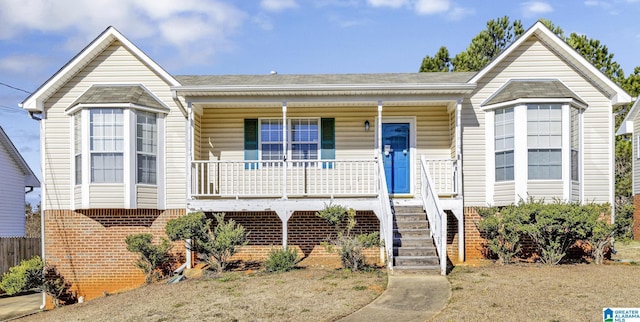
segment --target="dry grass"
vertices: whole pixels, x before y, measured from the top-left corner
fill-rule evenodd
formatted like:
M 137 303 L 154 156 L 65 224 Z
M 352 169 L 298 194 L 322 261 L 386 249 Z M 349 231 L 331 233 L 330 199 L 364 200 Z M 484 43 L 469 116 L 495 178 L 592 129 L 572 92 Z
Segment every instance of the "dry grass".
M 640 241 L 627 244 L 618 243 L 616 247 L 619 252 L 613 258 L 617 260 L 625 259 L 626 264 L 611 262 L 606 265 L 592 265 L 586 264 L 551 266 L 532 264 L 520 264 L 504 266 L 458 267 L 449 275 L 452 289 L 452 297 L 446 309 L 434 318 L 433 321 L 496 321 L 500 320 L 513 321 L 602 321 L 602 308 L 607 307 L 638 307 L 640 295 L 640 266 L 628 260 L 640 262 Z
M 260 272 L 229 272 L 216 277 L 204 277 L 197 279 L 192 279 L 173 285 L 159 284 L 147 286 L 131 291 L 41 313 L 28 317 L 21 321 L 232 321 L 333 321 L 349 314 L 367 304 L 383 292 L 386 285 L 386 272 L 382 271 L 354 273 L 328 268 L 306 268 L 280 274 L 267 274 Z

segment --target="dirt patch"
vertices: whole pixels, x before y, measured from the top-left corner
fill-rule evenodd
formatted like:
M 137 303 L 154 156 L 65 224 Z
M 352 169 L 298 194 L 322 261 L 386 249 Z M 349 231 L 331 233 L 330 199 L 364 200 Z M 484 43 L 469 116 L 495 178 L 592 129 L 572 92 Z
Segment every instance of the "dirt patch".
M 606 265 L 581 264 L 571 265 L 548 266 L 537 264 L 517 264 L 504 266 L 456 267 L 448 277 L 452 288 L 452 296 L 445 310 L 435 317 L 432 321 L 493 321 L 602 321 L 602 308 L 611 307 L 637 307 L 640 296 L 640 281 L 637 277 L 640 272 L 640 266 L 633 261 L 640 263 L 640 241 L 627 244 L 616 243 L 617 254 L 613 256 L 614 260 L 625 258 L 625 264 L 612 260 Z
M 280 274 L 266 274 L 262 272 L 248 271 L 229 272 L 216 276 L 205 276 L 188 280 L 174 285 L 158 284 L 147 286 L 127 292 L 53 310 L 30 316 L 19 321 L 131 321 L 314 321 L 329 321 L 336 320 L 353 312 L 375 299 L 386 287 L 386 272 L 382 270 L 362 273 L 352 273 L 340 270 L 326 268 L 322 269 L 310 267 Z

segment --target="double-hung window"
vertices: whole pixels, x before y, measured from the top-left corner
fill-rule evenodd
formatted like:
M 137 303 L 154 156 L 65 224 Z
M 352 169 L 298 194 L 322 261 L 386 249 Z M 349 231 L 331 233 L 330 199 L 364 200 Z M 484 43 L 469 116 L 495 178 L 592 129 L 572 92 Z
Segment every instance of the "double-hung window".
M 136 129 L 137 179 L 137 183 L 148 184 L 156 184 L 157 176 L 156 164 L 157 160 L 157 117 L 155 113 L 137 111 L 136 114 Z
M 124 118 L 122 109 L 114 109 L 101 108 L 90 110 L 90 149 L 91 171 L 91 183 L 123 183 L 123 174 L 124 134 Z
M 562 105 L 550 104 L 543 105 L 527 105 L 527 112 L 528 171 L 528 178 L 531 180 L 562 180 Z
M 75 184 L 78 185 L 82 184 L 82 132 L 81 133 L 82 125 L 82 117 L 81 113 L 76 113 L 73 118 L 74 134 L 74 152 Z
M 319 119 L 315 118 L 297 118 L 288 120 L 287 143 L 287 151 L 283 151 L 283 123 L 282 119 L 260 119 L 260 143 L 261 155 L 260 159 L 265 161 L 282 160 L 285 153 L 287 154 L 287 159 L 298 161 L 303 160 L 317 160 L 319 155 Z
M 571 110 L 571 121 L 570 125 L 571 139 L 570 147 L 571 145 L 571 180 L 575 181 L 579 181 L 579 160 L 580 138 L 580 110 L 572 107 Z
M 494 140 L 495 148 L 495 181 L 510 181 L 514 180 L 514 108 L 506 108 L 504 109 L 496 110 L 495 115 L 494 132 L 495 136 Z

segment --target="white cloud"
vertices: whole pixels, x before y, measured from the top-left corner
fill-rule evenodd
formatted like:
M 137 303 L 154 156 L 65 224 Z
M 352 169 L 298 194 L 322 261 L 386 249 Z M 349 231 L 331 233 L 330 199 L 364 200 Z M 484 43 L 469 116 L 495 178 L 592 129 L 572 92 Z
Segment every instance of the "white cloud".
M 246 14 L 232 5 L 216 0 L 181 0 L 179 4 L 169 0 L 94 0 L 90 1 L 60 0 L 53 1 L 45 0 L 0 0 L 0 38 L 8 39 L 16 37 L 25 32 L 36 32 L 56 34 L 64 34 L 67 39 L 67 46 L 76 51 L 96 36 L 109 25 L 113 25 L 131 39 L 145 38 L 154 40 L 156 46 L 175 46 L 184 53 L 193 51 L 196 47 L 198 54 L 211 55 L 229 46 L 230 37 L 244 22 Z
M 415 9 L 418 14 L 424 15 L 428 15 L 440 13 L 449 11 L 450 5 L 449 0 L 418 0 L 415 4 Z
M 41 56 L 31 55 L 14 55 L 10 56 L 0 57 L 0 70 L 3 74 L 16 75 L 36 75 L 44 69 L 46 68 L 49 62 L 47 59 Z
M 266 30 L 273 30 L 274 27 L 272 22 L 270 18 L 266 15 L 262 13 L 261 13 L 251 18 L 251 20 L 254 24 L 258 25 L 261 29 Z
M 458 7 L 454 7 L 451 11 L 447 13 L 447 18 L 450 20 L 458 21 L 467 16 L 469 16 L 475 14 L 475 9 L 471 8 Z
M 397 8 L 411 4 L 409 0 L 367 0 L 368 4 L 374 7 L 386 7 Z
M 522 12 L 525 17 L 533 17 L 537 15 L 546 13 L 553 12 L 553 7 L 549 4 L 545 2 L 541 1 L 529 1 L 522 4 Z
M 264 10 L 277 12 L 280 11 L 287 9 L 296 8 L 298 5 L 295 0 L 261 0 L 260 5 Z

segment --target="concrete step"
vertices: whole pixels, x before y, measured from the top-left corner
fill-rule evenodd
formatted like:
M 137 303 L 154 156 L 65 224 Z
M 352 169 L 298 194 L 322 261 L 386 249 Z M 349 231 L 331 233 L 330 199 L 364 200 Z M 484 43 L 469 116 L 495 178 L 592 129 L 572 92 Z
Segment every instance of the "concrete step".
M 394 209 L 396 214 L 401 213 L 424 213 L 424 210 L 422 206 L 395 206 Z
M 417 221 L 427 221 L 427 217 L 425 213 L 407 213 L 405 214 L 395 214 L 394 217 L 394 221 L 396 222 Z
M 393 225 L 395 229 L 428 229 L 429 227 L 428 222 L 425 220 L 418 220 L 414 221 L 394 221 Z
M 394 235 L 394 238 L 430 238 L 430 230 L 426 229 L 394 229 L 393 231 Z
M 398 266 L 402 267 L 407 266 L 413 267 L 424 266 L 439 266 L 439 260 L 437 256 L 395 256 L 394 259 L 394 266 Z
M 423 247 L 393 247 L 393 255 L 396 256 L 435 256 L 437 255 L 435 246 L 425 246 Z
M 427 236 L 427 237 L 420 238 L 418 237 L 408 238 L 410 237 L 398 238 L 394 238 L 393 242 L 393 246 L 396 247 L 428 247 L 433 246 L 433 239 Z
M 431 275 L 440 275 L 441 271 L 439 266 L 416 266 L 415 267 L 409 266 L 403 266 L 393 267 L 392 272 L 393 275 L 406 275 L 410 274 Z

